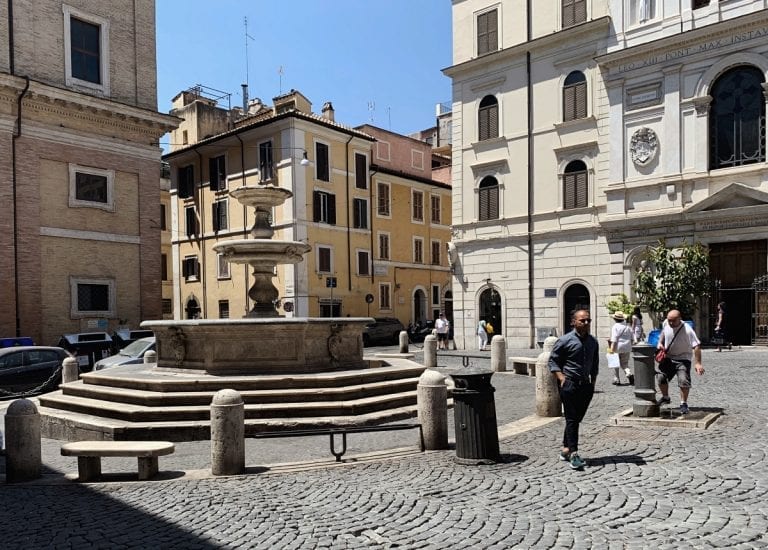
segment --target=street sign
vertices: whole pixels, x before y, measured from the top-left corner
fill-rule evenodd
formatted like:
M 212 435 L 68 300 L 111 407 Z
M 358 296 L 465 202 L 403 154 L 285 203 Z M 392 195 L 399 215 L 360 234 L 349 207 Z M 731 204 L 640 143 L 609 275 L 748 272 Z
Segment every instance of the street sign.
M 326 287 L 329 288 L 336 288 L 337 286 L 337 278 L 335 277 L 330 277 L 330 276 L 326 278 Z

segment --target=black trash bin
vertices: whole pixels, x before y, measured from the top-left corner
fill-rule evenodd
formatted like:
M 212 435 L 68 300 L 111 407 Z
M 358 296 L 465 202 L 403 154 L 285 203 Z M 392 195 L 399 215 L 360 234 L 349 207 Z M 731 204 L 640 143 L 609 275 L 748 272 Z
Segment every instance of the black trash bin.
M 120 328 L 115 330 L 111 336 L 112 340 L 112 346 L 111 353 L 114 355 L 131 343 L 142 338 L 155 336 L 153 330 L 147 330 L 139 329 L 133 330 L 126 328 Z
M 63 334 L 57 345 L 62 348 L 75 355 L 81 371 L 83 372 L 92 370 L 96 361 L 111 355 L 112 339 L 106 332 L 94 332 L 90 333 Z
M 497 462 L 500 457 L 494 394 L 495 390 L 490 381 L 493 373 L 490 369 L 470 368 L 446 372 L 453 378 L 455 386 L 452 395 L 454 403 L 454 415 L 456 446 L 456 461 L 465 464 L 488 464 Z

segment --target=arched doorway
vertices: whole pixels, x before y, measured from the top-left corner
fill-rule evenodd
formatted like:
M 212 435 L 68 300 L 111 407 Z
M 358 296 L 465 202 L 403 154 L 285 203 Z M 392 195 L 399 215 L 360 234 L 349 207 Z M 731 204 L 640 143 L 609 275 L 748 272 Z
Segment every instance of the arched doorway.
M 571 316 L 574 311 L 582 309 L 590 310 L 590 295 L 588 289 L 582 284 L 577 283 L 568 287 L 564 293 L 563 304 L 563 316 L 562 335 L 571 330 Z
M 187 301 L 185 308 L 186 314 L 187 319 L 195 319 L 199 318 L 201 313 L 201 309 L 198 302 L 194 297 L 190 297 Z
M 424 325 L 427 318 L 427 299 L 426 295 L 422 289 L 418 289 L 414 291 L 413 298 L 413 322 L 417 325 Z
M 490 287 L 481 292 L 479 303 L 479 319 L 484 319 L 492 324 L 494 328 L 494 335 L 502 334 L 503 330 L 503 322 L 501 310 L 501 296 L 495 288 Z

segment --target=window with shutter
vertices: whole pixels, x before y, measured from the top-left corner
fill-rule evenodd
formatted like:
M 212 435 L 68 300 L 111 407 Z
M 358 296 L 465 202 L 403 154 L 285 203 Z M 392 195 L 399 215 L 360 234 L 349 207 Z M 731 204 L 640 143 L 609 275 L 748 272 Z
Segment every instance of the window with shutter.
M 412 191 L 412 219 L 415 221 L 424 221 L 423 198 L 423 193 L 420 191 Z
M 588 185 L 587 168 L 584 162 L 576 160 L 569 163 L 566 167 L 563 176 L 563 209 L 583 208 L 588 206 Z
M 587 95 L 586 76 L 580 71 L 573 71 L 566 77 L 563 87 L 563 121 L 569 121 L 587 117 Z
M 217 201 L 212 204 L 212 217 L 213 229 L 215 232 L 229 228 L 228 227 L 228 222 L 227 201 Z
M 441 220 L 440 210 L 441 200 L 440 202 L 440 196 L 431 195 L 431 222 L 434 223 L 439 224 Z
M 330 182 L 329 159 L 329 146 L 323 143 L 316 143 L 315 151 L 316 157 L 316 180 Z
M 493 52 L 498 50 L 498 12 L 496 9 L 477 15 L 477 54 L 482 55 Z
M 198 232 L 197 216 L 195 210 L 195 206 L 185 207 L 186 234 L 189 237 L 195 236 Z
M 479 221 L 498 219 L 499 215 L 498 203 L 499 201 L 499 190 L 498 181 L 493 176 L 487 176 L 480 182 L 478 190 L 478 199 L 479 203 L 478 214 Z
M 363 199 L 353 199 L 353 227 L 356 228 L 366 229 L 368 227 L 367 218 L 367 212 L 368 208 L 367 204 L 367 200 Z
M 562 0 L 562 27 L 565 28 L 581 23 L 585 22 L 587 17 L 587 4 L 586 0 Z
M 366 251 L 358 251 L 357 255 L 358 263 L 358 274 L 362 276 L 370 276 L 370 270 L 369 253 Z
M 273 179 L 274 175 L 273 147 L 271 140 L 263 143 L 259 144 L 259 172 L 261 181 L 269 181 Z
M 414 250 L 413 259 L 414 263 L 423 263 L 423 240 L 419 238 L 414 239 Z
M 498 101 L 494 96 L 490 95 L 485 97 L 481 100 L 478 112 L 478 140 L 481 141 L 498 137 L 499 132 L 498 127 Z
M 223 155 L 215 157 L 209 159 L 209 173 L 210 183 L 209 185 L 210 189 L 216 191 L 224 189 L 226 186 L 226 171 L 225 158 Z
M 322 247 L 318 247 L 318 271 L 324 273 L 332 273 L 331 264 L 331 249 L 327 247 Z
M 194 188 L 194 169 L 193 165 L 190 165 L 179 168 L 177 172 L 177 186 L 179 198 L 187 198 L 193 196 Z
M 378 199 L 378 214 L 382 216 L 390 216 L 390 188 L 388 184 L 384 183 L 378 183 L 377 189 Z
M 367 189 L 367 159 L 366 155 L 355 153 L 355 176 L 356 188 L 361 189 Z
M 389 235 L 379 233 L 379 258 L 383 260 L 388 260 L 390 256 L 389 247 L 390 249 L 389 242 Z
M 440 241 L 431 241 L 431 265 L 440 265 L 440 255 L 441 245 Z

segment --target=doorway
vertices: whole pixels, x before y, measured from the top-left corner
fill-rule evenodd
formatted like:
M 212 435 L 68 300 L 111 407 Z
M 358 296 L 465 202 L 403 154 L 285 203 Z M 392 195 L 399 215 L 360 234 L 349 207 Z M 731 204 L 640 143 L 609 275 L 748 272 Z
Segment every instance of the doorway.
M 495 288 L 489 287 L 481 293 L 479 303 L 479 319 L 484 319 L 492 324 L 494 331 L 493 335 L 499 335 L 503 334 L 503 322 L 501 310 L 501 296 Z
M 423 290 L 417 289 L 413 295 L 413 311 L 414 323 L 418 326 L 423 326 L 426 322 L 426 305 L 427 303 L 426 296 Z
M 577 283 L 568 287 L 564 293 L 563 304 L 563 322 L 561 335 L 571 331 L 571 318 L 573 312 L 582 309 L 590 311 L 590 295 L 588 289 L 582 284 Z

